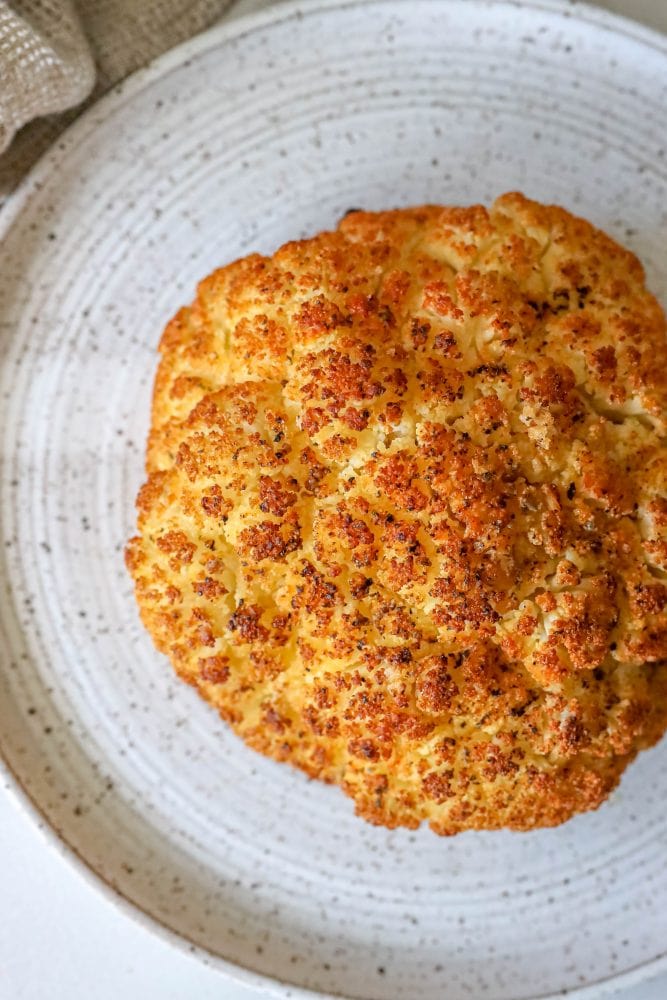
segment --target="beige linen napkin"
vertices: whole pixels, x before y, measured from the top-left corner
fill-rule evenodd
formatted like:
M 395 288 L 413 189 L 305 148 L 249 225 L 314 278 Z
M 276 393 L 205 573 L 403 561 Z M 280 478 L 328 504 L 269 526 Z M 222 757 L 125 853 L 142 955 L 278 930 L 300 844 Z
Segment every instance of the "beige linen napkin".
M 138 0 L 0 0 L 0 154 L 0 204 L 39 156 L 80 111 L 118 81 L 168 49 L 215 23 L 226 15 L 248 13 L 268 5 L 269 0 Z

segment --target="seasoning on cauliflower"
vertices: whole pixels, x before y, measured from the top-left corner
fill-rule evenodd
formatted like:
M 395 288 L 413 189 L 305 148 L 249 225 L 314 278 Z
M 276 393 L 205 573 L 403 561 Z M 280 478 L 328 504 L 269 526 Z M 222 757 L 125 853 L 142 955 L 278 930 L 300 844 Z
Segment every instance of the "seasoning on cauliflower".
M 213 273 L 200 284 L 196 301 L 169 322 L 162 339 L 147 460 L 148 479 L 138 495 L 139 532 L 126 549 L 141 616 L 158 648 L 252 748 L 343 788 L 366 820 L 391 827 L 429 823 L 434 832 L 551 826 L 602 803 L 638 751 L 658 741 L 667 726 L 667 461 L 665 455 L 667 343 L 665 318 L 635 257 L 588 223 L 562 210 L 507 193 L 487 209 L 433 206 L 345 216 L 336 231 L 285 245 L 270 258 L 254 255 Z

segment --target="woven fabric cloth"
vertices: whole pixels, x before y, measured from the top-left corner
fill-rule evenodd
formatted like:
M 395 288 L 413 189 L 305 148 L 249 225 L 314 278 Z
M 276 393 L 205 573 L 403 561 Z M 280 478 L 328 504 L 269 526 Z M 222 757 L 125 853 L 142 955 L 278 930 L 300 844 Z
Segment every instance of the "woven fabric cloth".
M 94 87 L 95 73 L 92 56 L 75 11 L 68 0 L 29 0 L 11 7 L 5 2 L 0 3 L 0 149 L 8 145 L 17 129 L 34 117 L 64 110 L 82 101 Z
M 117 82 L 158 55 L 227 16 L 248 13 L 268 5 L 269 0 L 172 0 L 0 0 L 0 154 L 0 200 L 9 193 L 37 158 L 82 109 Z

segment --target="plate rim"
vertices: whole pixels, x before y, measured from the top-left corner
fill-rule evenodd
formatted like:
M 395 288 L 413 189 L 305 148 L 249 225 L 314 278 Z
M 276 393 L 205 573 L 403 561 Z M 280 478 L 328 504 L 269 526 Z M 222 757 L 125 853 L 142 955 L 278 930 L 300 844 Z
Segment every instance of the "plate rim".
M 286 21 L 313 16 L 323 11 L 375 6 L 381 3 L 399 6 L 402 0 L 279 0 L 260 10 L 234 17 L 232 9 L 225 19 L 168 50 L 118 83 L 77 117 L 50 145 L 0 206 L 0 245 L 4 242 L 34 193 L 40 189 L 43 179 L 49 179 L 53 168 L 79 141 L 101 127 L 111 112 L 130 100 L 147 86 L 193 58 L 230 41 Z M 310 989 L 257 971 L 215 953 L 174 930 L 153 914 L 126 896 L 79 852 L 52 823 L 9 762 L 0 730 L 0 785 L 17 811 L 30 821 L 46 847 L 103 899 L 135 923 L 185 955 L 245 986 L 268 991 L 274 996 L 296 1000 L 361 1000 L 341 994 Z M 625 37 L 658 51 L 667 59 L 667 35 L 626 16 L 600 8 L 584 0 L 473 0 L 477 7 L 496 7 L 550 13 Z M 667 953 L 666 949 L 662 955 L 581 987 L 537 996 L 532 1000 L 557 1000 L 564 995 L 581 1000 L 593 1000 L 653 979 L 667 971 Z M 467 0 L 428 0 L 432 5 L 457 6 Z

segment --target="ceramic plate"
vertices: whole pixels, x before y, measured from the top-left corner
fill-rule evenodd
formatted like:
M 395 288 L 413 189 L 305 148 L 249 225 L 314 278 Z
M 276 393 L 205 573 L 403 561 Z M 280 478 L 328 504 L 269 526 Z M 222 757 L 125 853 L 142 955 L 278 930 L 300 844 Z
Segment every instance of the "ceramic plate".
M 210 269 L 254 250 L 270 252 L 283 241 L 330 227 L 351 205 L 375 209 L 428 201 L 487 202 L 507 188 L 566 204 L 628 243 L 645 260 L 650 286 L 665 299 L 667 291 L 666 45 L 663 40 L 629 23 L 573 4 L 428 0 L 282 5 L 265 16 L 214 30 L 164 58 L 93 109 L 50 152 L 0 217 L 0 310 L 3 556 L 0 571 L 0 732 L 7 767 L 62 843 L 130 909 L 220 967 L 290 997 L 311 990 L 373 1000 L 537 997 L 637 977 L 664 960 L 667 929 L 667 743 L 640 757 L 606 806 L 557 829 L 527 835 L 470 833 L 445 841 L 426 830 L 386 832 L 363 824 L 343 794 L 254 754 L 242 745 L 154 651 L 138 620 L 121 553 L 133 526 L 133 499 L 140 481 L 156 345 L 164 323 Z

